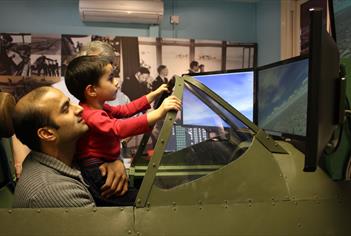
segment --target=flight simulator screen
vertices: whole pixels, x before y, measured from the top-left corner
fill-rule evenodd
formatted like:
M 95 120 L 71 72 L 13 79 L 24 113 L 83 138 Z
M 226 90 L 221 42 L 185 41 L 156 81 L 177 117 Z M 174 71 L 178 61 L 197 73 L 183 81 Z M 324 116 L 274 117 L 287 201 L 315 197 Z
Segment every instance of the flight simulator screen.
M 209 88 L 216 93 L 232 106 L 235 108 L 253 122 L 253 101 L 254 79 L 254 75 L 253 71 L 247 71 L 245 72 L 222 73 L 220 74 L 196 75 L 192 77 L 194 77 Z M 207 114 L 197 114 L 193 112 L 187 112 L 183 111 L 183 124 L 201 124 L 204 122 L 203 119 Z M 194 117 L 198 115 L 198 118 Z
M 257 112 L 258 126 L 266 130 L 280 133 L 301 136 L 306 136 L 307 103 L 308 79 L 308 68 L 309 64 L 307 58 L 295 61 L 258 70 L 257 79 L 257 102 L 258 100 Z

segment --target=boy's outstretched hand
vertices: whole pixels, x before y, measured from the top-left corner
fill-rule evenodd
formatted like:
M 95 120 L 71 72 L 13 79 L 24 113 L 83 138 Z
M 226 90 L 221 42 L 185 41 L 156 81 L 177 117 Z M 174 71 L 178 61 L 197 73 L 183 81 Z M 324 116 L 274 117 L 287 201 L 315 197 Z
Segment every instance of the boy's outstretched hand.
M 169 92 L 169 93 L 172 91 L 169 91 L 167 84 L 162 84 L 162 85 L 157 88 L 159 89 L 155 89 L 157 90 L 151 92 L 146 95 L 148 102 L 151 103 L 161 94 L 164 92 Z
M 160 107 L 155 110 L 151 111 L 152 112 L 147 113 L 147 119 L 149 126 L 151 126 L 155 124 L 156 122 L 157 121 L 165 117 L 168 111 L 172 110 L 179 111 L 181 108 L 181 101 L 176 96 L 172 95 L 172 96 L 167 97 L 162 103 Z
M 165 117 L 168 111 L 172 110 L 179 111 L 181 108 L 181 101 L 175 96 L 173 95 L 168 97 L 162 102 L 161 106 L 156 110 L 160 109 L 161 114 L 161 118 Z

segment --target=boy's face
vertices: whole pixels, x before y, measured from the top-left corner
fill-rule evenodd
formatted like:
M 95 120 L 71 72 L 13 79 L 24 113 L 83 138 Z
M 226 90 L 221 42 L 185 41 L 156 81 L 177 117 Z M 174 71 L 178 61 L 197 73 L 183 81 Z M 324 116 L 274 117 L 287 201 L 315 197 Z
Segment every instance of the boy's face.
M 114 76 L 112 64 L 107 64 L 109 65 L 105 66 L 103 75 L 102 75 L 97 86 L 95 86 L 97 95 L 97 99 L 101 101 L 102 102 L 114 100 L 116 96 L 118 89 L 118 82 Z

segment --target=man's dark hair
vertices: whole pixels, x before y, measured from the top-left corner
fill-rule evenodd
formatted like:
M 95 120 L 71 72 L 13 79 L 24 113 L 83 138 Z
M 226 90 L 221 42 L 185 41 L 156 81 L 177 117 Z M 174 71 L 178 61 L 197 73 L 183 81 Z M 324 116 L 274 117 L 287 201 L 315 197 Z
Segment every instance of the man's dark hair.
M 85 97 L 84 93 L 85 89 L 88 85 L 97 85 L 104 72 L 104 67 L 111 63 L 106 57 L 94 56 L 79 56 L 71 61 L 68 65 L 65 76 L 65 83 L 68 90 L 71 94 L 81 101 L 85 101 Z
M 140 67 L 137 72 L 139 72 L 141 74 L 150 74 L 150 73 L 149 69 L 148 69 L 144 67 Z
M 41 87 L 33 90 L 21 99 L 26 99 L 25 104 L 21 105 L 21 109 L 16 109 L 13 115 L 13 122 L 15 133 L 17 137 L 22 143 L 26 145 L 31 149 L 37 151 L 41 151 L 40 140 L 37 134 L 38 129 L 45 127 L 51 127 L 59 130 L 59 126 L 51 119 L 49 112 L 44 112 L 40 107 L 35 104 L 40 99 L 52 88 L 48 87 Z
M 158 74 L 160 74 L 162 70 L 166 68 L 166 66 L 164 65 L 159 65 L 157 69 Z
M 190 69 L 192 69 L 197 66 L 199 66 L 199 63 L 196 61 L 192 61 L 190 64 Z

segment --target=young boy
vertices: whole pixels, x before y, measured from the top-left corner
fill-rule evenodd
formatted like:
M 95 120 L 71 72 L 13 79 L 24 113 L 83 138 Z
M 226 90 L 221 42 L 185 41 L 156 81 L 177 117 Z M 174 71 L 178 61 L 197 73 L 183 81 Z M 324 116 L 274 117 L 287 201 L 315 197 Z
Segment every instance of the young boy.
M 164 100 L 161 106 L 157 109 L 137 117 L 127 118 L 150 108 L 150 104 L 163 92 L 168 91 L 166 85 L 161 86 L 160 88 L 125 105 L 111 106 L 104 102 L 114 100 L 117 92 L 117 83 L 113 75 L 112 65 L 106 58 L 97 56 L 81 56 L 74 59 L 69 64 L 65 76 L 65 83 L 70 93 L 80 100 L 80 104 L 83 108 L 83 112 L 82 116 L 89 128 L 88 133 L 78 141 L 76 157 L 81 168 L 82 174 L 85 180 L 90 186 L 90 190 L 98 206 L 115 205 L 132 205 L 136 197 L 137 191 L 132 189 L 127 190 L 127 179 L 123 179 L 118 182 L 114 181 L 113 185 L 118 185 L 118 189 L 124 188 L 122 193 L 117 196 L 107 198 L 101 195 L 102 186 L 105 182 L 98 167 L 105 162 L 117 161 L 120 157 L 120 140 L 124 138 L 144 133 L 150 131 L 152 126 L 159 120 L 163 118 L 169 110 L 180 110 L 180 100 L 173 95 Z

